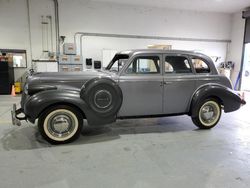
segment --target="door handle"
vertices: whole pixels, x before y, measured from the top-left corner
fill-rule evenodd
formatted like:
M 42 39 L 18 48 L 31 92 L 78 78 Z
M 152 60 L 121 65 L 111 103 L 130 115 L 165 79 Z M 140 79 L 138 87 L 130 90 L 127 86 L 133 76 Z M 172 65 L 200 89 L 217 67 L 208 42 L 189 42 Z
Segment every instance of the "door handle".
M 164 81 L 162 82 L 160 82 L 160 86 L 162 87 L 164 85 L 168 85 L 172 84 L 172 82 L 168 82 Z
M 168 82 L 164 81 L 164 85 L 168 85 L 172 84 L 172 82 Z

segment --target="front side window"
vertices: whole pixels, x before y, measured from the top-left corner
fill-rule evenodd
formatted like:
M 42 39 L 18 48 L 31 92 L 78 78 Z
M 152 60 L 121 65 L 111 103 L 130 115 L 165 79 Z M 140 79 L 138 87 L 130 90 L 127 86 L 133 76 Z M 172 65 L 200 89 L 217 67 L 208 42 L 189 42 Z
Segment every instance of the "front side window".
M 192 58 L 192 63 L 197 74 L 198 73 L 210 73 L 210 70 L 206 62 L 201 59 L 197 58 Z
M 160 73 L 160 58 L 157 56 L 147 56 L 143 57 L 139 57 L 135 58 L 127 69 L 126 73 L 131 74 L 156 74 Z
M 128 55 L 124 54 L 116 54 L 109 64 L 106 68 L 106 70 L 108 70 L 114 72 L 120 72 L 120 71 L 126 63 L 129 57 Z
M 187 58 L 183 56 L 166 56 L 165 59 L 165 73 L 184 73 L 182 74 L 187 73 L 191 73 L 192 71 Z

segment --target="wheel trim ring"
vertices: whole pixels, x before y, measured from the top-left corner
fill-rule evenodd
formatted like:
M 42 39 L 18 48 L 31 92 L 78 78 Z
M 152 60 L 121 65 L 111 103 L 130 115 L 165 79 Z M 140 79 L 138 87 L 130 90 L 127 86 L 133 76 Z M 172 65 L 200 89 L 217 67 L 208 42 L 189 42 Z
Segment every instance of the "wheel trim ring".
M 107 108 L 111 105 L 112 101 L 112 96 L 110 92 L 106 90 L 100 90 L 96 92 L 94 96 L 94 103 L 98 108 L 103 109 Z M 104 93 L 107 94 L 108 98 L 109 96 L 109 100 L 108 104 L 107 104 L 104 106 L 99 105 L 97 101 L 97 97 L 100 93 Z
M 44 131 L 47 136 L 51 139 L 57 141 L 65 141 L 69 139 L 74 136 L 78 129 L 79 123 L 77 118 L 75 114 L 68 110 L 64 109 L 59 109 L 54 111 L 53 111 L 47 115 L 47 116 L 44 121 L 43 126 Z M 49 119 L 55 114 L 60 112 L 63 112 L 63 114 L 68 113 L 72 118 L 75 123 L 75 126 L 72 132 L 71 133 L 64 137 L 57 137 L 51 134 L 49 130 L 48 129 L 48 123 Z
M 199 119 L 203 125 L 208 127 L 211 126 L 216 123 L 219 119 L 221 113 L 220 108 L 218 104 L 219 103 L 217 103 L 213 101 L 208 101 L 202 105 L 199 111 Z M 203 120 L 202 115 L 202 111 L 204 107 L 206 107 L 207 106 L 212 106 L 213 110 L 213 111 L 217 111 L 217 113 L 213 120 L 214 121 L 212 121 L 208 123 Z

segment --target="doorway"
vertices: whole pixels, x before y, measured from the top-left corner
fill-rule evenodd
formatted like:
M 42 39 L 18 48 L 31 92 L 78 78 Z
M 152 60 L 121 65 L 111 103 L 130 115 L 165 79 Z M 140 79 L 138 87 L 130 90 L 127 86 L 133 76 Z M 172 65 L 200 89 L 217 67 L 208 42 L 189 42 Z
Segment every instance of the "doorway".
M 242 71 L 241 79 L 242 77 L 241 84 L 241 90 L 246 91 L 250 91 L 250 43 L 246 43 L 248 44 L 245 44 L 244 57 Z

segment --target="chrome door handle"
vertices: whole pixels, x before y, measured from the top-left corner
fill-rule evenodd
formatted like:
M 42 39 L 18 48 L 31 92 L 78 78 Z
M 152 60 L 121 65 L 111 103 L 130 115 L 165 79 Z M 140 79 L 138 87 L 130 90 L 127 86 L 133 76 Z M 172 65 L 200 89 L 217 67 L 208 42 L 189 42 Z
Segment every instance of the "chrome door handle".
M 173 83 L 171 82 L 165 82 L 164 80 L 164 85 L 169 85 Z
M 168 85 L 172 84 L 172 82 L 168 82 L 164 81 L 162 82 L 160 82 L 160 86 L 162 87 L 164 85 Z

